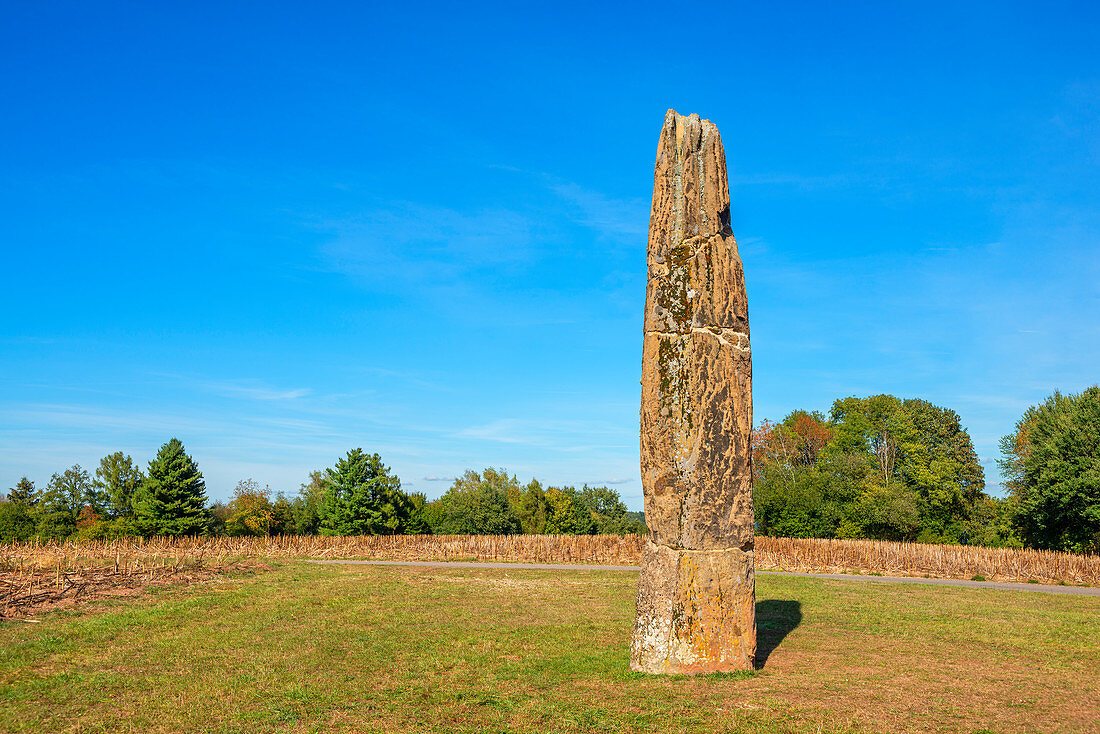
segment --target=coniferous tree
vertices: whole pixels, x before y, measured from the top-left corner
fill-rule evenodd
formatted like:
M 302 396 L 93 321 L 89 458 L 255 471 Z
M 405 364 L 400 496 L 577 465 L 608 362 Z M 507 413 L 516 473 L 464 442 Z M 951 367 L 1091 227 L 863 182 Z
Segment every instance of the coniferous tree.
M 377 454 L 368 455 L 360 448 L 356 448 L 338 461 L 335 467 L 326 470 L 326 491 L 321 510 L 321 533 L 328 535 L 394 534 L 423 532 L 422 523 L 415 515 L 415 509 L 410 499 L 400 488 L 400 480 L 383 465 L 381 457 Z
M 30 539 L 35 534 L 35 525 L 34 510 L 38 496 L 33 483 L 26 477 L 22 477 L 14 488 L 10 489 L 6 500 L 0 503 L 0 542 L 23 541 Z
M 193 459 L 187 454 L 182 443 L 175 437 L 162 446 L 155 458 L 149 462 L 147 477 L 134 494 L 133 503 L 135 518 L 143 533 L 147 535 L 183 535 L 200 533 L 207 524 L 205 485 L 202 475 Z
M 17 483 L 15 487 L 10 489 L 8 495 L 8 501 L 29 506 L 34 505 L 37 501 L 38 495 L 33 482 L 24 475 Z

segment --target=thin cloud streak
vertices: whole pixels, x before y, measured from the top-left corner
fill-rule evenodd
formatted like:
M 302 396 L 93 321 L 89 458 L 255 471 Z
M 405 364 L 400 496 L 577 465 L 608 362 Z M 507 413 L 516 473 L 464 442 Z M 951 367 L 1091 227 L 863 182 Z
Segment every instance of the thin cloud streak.
M 628 432 L 621 426 L 597 422 L 550 420 L 541 421 L 524 419 L 504 418 L 484 424 L 464 428 L 452 434 L 454 438 L 471 439 L 554 449 L 564 451 L 585 451 L 593 449 L 612 447 L 619 448 L 619 444 L 596 444 L 588 439 L 597 436 L 609 436 Z
M 644 243 L 647 232 L 649 204 L 642 200 L 624 200 L 612 198 L 598 192 L 586 189 L 574 183 L 550 184 L 550 189 L 564 200 L 572 205 L 581 214 L 575 221 L 611 238 L 627 240 L 638 243 Z

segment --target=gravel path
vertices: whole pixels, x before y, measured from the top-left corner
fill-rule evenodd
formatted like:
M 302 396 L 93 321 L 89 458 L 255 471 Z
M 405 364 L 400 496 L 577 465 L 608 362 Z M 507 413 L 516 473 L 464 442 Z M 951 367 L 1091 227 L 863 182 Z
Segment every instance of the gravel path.
M 860 581 L 919 584 L 987 589 L 1009 590 L 1084 596 L 1100 596 L 1100 587 L 1057 586 L 1037 584 L 924 578 L 837 574 L 793 573 L 766 571 L 758 571 L 757 574 L 794 576 L 849 581 Z M 310 562 L 318 564 L 345 565 L 402 566 L 441 568 L 469 568 L 515 570 L 596 571 L 639 571 L 639 566 L 564 564 L 471 562 L 463 561 L 385 561 L 363 560 L 316 560 Z

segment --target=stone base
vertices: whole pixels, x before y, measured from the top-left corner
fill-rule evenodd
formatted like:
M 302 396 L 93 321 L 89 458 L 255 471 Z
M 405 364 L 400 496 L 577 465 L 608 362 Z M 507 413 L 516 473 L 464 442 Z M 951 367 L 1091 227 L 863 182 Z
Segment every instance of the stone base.
M 636 614 L 631 647 L 631 671 L 666 674 L 689 674 L 753 670 L 756 650 L 754 567 L 753 552 L 734 549 L 711 551 L 676 550 L 647 541 L 639 583 Z

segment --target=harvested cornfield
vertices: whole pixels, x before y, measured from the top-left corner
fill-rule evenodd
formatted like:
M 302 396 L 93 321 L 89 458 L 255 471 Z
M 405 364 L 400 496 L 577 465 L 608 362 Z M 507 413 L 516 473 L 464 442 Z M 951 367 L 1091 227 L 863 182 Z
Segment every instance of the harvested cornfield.
M 160 537 L 147 539 L 135 538 L 90 542 L 0 543 L 0 564 L 53 566 L 85 562 L 115 561 L 121 563 L 162 563 L 184 559 L 206 559 L 216 563 L 238 558 L 269 558 L 435 560 L 468 560 L 569 563 L 597 563 L 611 565 L 631 565 L 639 562 L 644 541 L 642 536 L 509 535 L 505 536 L 466 535 L 450 536 L 443 535 L 399 536 L 283 536 L 231 538 Z
M 877 573 L 890 576 L 926 576 L 936 578 L 970 579 L 977 576 L 996 581 L 1100 585 L 1100 557 L 1039 550 L 950 545 L 938 545 L 869 540 L 799 539 L 758 537 L 756 541 L 756 565 L 758 569 L 813 573 Z
M 266 558 L 433 560 L 464 560 L 638 565 L 645 541 L 643 536 L 512 535 L 508 536 L 440 536 L 353 536 L 349 537 L 277 536 L 262 538 L 160 538 L 101 541 L 0 544 L 0 563 L 12 567 L 74 568 L 81 563 L 147 564 L 152 565 L 205 559 L 217 566 L 231 559 Z M 863 540 L 796 539 L 756 537 L 756 568 L 796 572 L 873 573 L 886 575 L 968 579 L 979 576 L 988 580 L 1100 585 L 1100 557 L 1046 551 L 921 544 Z
M 73 606 L 95 599 L 123 596 L 132 596 L 151 586 L 181 585 L 208 580 L 217 575 L 232 571 L 248 571 L 252 568 L 237 563 L 221 566 L 212 566 L 196 559 L 188 561 L 180 560 L 174 563 L 137 561 L 103 566 L 65 565 L 59 556 L 53 568 L 36 563 L 0 570 L 0 619 L 23 619 L 40 612 Z

